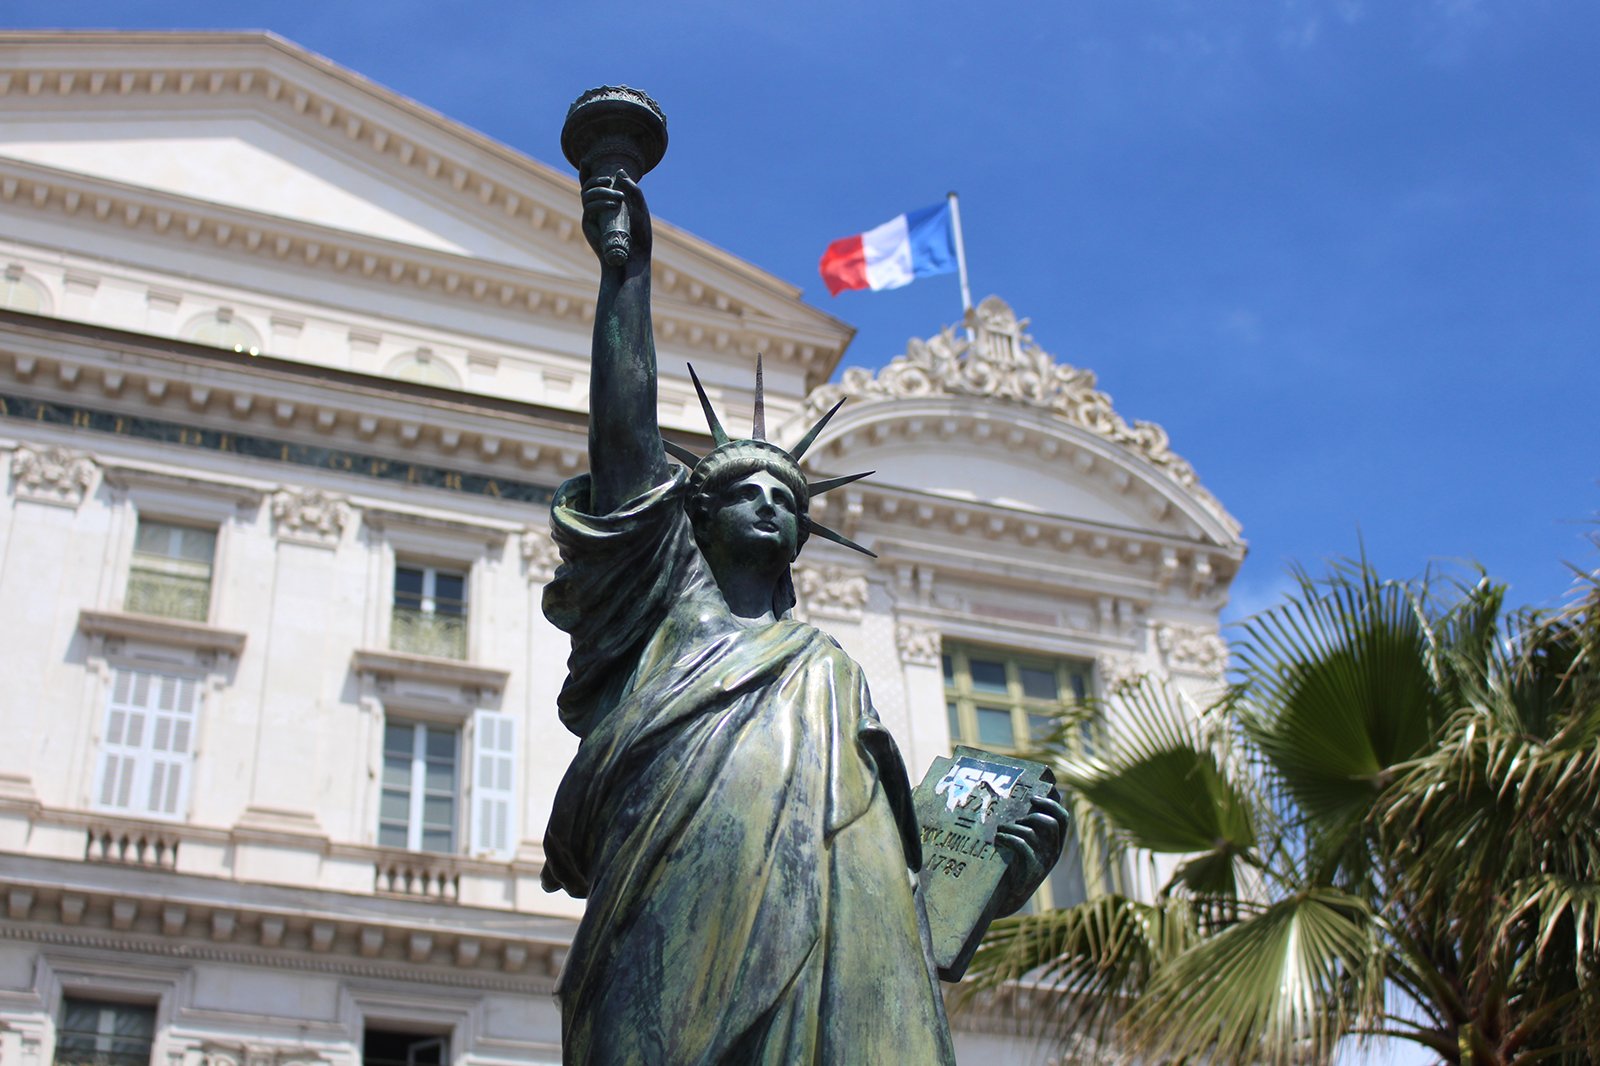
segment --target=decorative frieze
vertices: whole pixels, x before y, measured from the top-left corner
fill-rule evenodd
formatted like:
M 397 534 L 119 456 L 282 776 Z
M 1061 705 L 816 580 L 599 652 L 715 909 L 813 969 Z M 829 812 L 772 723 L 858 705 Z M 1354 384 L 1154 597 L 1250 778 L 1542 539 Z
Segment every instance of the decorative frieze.
M 1227 642 L 1213 630 L 1177 625 L 1162 625 L 1156 628 L 1156 643 L 1169 670 L 1211 677 L 1220 677 L 1226 669 L 1229 656 Z
M 1096 673 L 1101 683 L 1103 692 L 1107 695 L 1115 695 L 1137 686 L 1145 672 L 1134 658 L 1130 656 L 1110 654 L 1102 654 L 1096 660 Z
M 534 504 L 549 503 L 554 491 L 544 485 L 462 471 L 430 464 L 396 461 L 379 455 L 348 451 L 323 445 L 200 427 L 174 420 L 129 416 L 112 411 L 0 392 L 0 416 L 71 426 L 76 430 L 151 441 L 253 459 L 302 466 L 386 481 Z M 417 436 L 400 433 L 402 442 L 414 446 Z M 151 383 L 163 379 L 146 379 L 147 394 Z
M 41 447 L 20 444 L 13 453 L 11 467 L 13 488 L 18 498 L 75 509 L 80 506 L 96 478 L 98 466 L 91 455 L 57 446 Z
M 537 528 L 528 528 L 521 537 L 521 551 L 529 581 L 547 584 L 552 580 L 561 560 L 559 551 L 548 530 Z
M 859 570 L 836 566 L 816 567 L 798 566 L 793 569 L 794 582 L 800 601 L 811 615 L 858 622 L 862 618 L 868 595 L 867 575 Z
M 517 272 L 477 259 L 465 270 L 461 259 L 414 246 L 397 253 L 379 242 L 358 238 L 337 241 L 326 227 L 281 217 L 267 223 L 233 209 L 122 186 L 84 174 L 64 176 L 18 160 L 0 160 L 0 203 L 72 214 L 82 207 L 145 238 L 190 241 L 208 238 L 219 247 L 269 260 L 305 263 L 303 268 L 382 280 L 437 294 L 583 323 L 593 319 L 593 295 L 575 291 L 571 284 Z M 841 342 L 799 343 L 787 339 L 772 345 L 772 337 L 746 327 L 742 304 L 699 280 L 660 286 L 691 307 L 687 315 L 667 307 L 657 313 L 657 329 L 680 345 L 722 351 L 732 346 L 752 353 L 759 348 L 785 361 L 795 361 L 817 377 L 837 358 Z M 539 206 L 532 221 L 562 243 L 577 238 L 579 221 L 563 213 L 558 219 Z M 65 296 L 85 318 L 99 278 L 82 272 L 69 276 Z M 706 320 L 726 323 L 723 328 L 705 328 Z
M 317 547 L 336 548 L 353 514 L 346 498 L 316 489 L 284 488 L 273 495 L 272 512 L 276 534 L 279 539 Z
M 1134 453 L 1201 498 L 1220 513 L 1220 504 L 1201 486 L 1191 465 L 1170 450 L 1167 432 L 1157 423 L 1136 420 L 1131 425 L 1113 409 L 1111 397 L 1097 388 L 1094 372 L 1058 362 L 1025 332 L 1029 320 L 1018 318 L 1006 301 L 991 295 L 969 312 L 962 332 L 946 326 L 938 336 L 925 340 L 911 339 L 906 351 L 876 373 L 861 367 L 845 369 L 840 382 L 815 389 L 807 399 L 808 414 L 814 417 L 844 397 L 886 400 L 944 395 L 991 398 L 1048 410 L 1067 422 L 1087 430 Z
M 930 625 L 916 622 L 900 622 L 896 628 L 896 639 L 901 661 L 908 665 L 939 666 L 942 649 L 942 639 L 940 630 Z

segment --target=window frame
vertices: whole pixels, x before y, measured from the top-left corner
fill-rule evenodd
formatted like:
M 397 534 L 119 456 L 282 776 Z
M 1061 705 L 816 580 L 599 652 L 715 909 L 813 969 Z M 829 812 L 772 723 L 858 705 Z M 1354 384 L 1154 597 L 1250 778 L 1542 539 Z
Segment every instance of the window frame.
M 941 653 L 941 669 L 947 716 L 952 745 L 959 743 L 1012 754 L 1025 750 L 1034 738 L 1032 718 L 1059 713 L 1087 701 L 1091 692 L 1093 662 L 946 640 Z M 1008 711 L 1011 719 L 1011 743 L 1003 744 L 982 739 L 978 705 Z M 975 652 L 980 661 L 1002 663 L 1006 673 L 1006 692 L 982 691 L 973 686 L 970 665 Z M 1027 695 L 1022 678 L 1024 668 L 1053 673 L 1057 696 L 1052 701 Z M 1018 737 L 1027 737 L 1029 743 L 1018 743 Z
M 4 284 L 0 291 L 0 308 L 28 314 L 47 316 L 53 314 L 54 302 L 49 289 L 37 275 L 18 263 L 8 263 L 0 273 L 0 283 Z M 35 299 L 35 305 L 30 308 L 14 306 L 13 294 L 19 291 L 31 292 Z
M 472 566 L 468 564 L 436 562 L 398 554 L 394 561 L 389 588 L 388 649 L 401 654 L 418 655 L 469 662 L 472 655 L 471 625 L 473 601 L 472 590 Z M 402 611 L 414 611 L 419 618 L 433 619 L 454 618 L 459 628 L 459 654 L 442 654 L 399 645 L 401 628 L 395 624 Z M 441 576 L 459 578 L 461 584 L 460 611 L 455 615 L 439 611 L 438 583 Z M 419 572 L 422 578 L 417 608 L 401 607 L 400 574 L 404 572 Z
M 180 330 L 180 338 L 190 342 L 250 356 L 259 356 L 263 350 L 262 332 L 250 321 L 231 307 L 221 306 L 191 317 Z M 225 334 L 231 334 L 231 343 L 202 336 L 213 329 Z
M 128 613 L 183 622 L 210 624 L 216 611 L 218 559 L 223 530 L 222 524 L 208 522 L 204 519 L 172 517 L 163 512 L 148 511 L 136 509 L 132 542 L 128 552 L 127 574 L 123 584 L 122 609 Z M 150 526 L 159 526 L 167 529 L 174 543 L 184 530 L 209 533 L 211 537 L 211 553 L 206 568 L 203 616 L 197 618 L 179 614 L 166 614 L 135 608 L 130 605 L 134 583 L 140 573 L 160 573 L 160 569 L 139 566 L 140 555 L 182 566 L 184 560 L 178 555 L 155 556 L 140 552 L 139 545 L 140 531 Z
M 51 1066 L 134 1066 L 134 1062 L 120 1057 L 117 1051 L 96 1047 L 92 1055 L 73 1059 L 68 1062 L 62 1061 L 62 1046 L 69 1031 L 66 1027 L 67 1013 L 74 1003 L 84 1007 L 96 1007 L 103 1013 L 98 1022 L 101 1027 L 92 1035 L 96 1043 L 104 1039 L 114 1045 L 119 1040 L 128 1040 L 113 1032 L 107 1033 L 102 1029 L 105 1023 L 104 1012 L 119 1008 L 148 1014 L 150 1028 L 147 1042 L 145 1066 L 154 1062 L 155 1051 L 160 1028 L 160 1003 L 120 997 L 109 998 L 102 995 L 86 994 L 77 990 L 63 990 L 58 1006 L 55 1023 L 55 1041 L 51 1057 Z M 79 1030 L 71 1030 L 72 1035 L 91 1035 Z
M 178 822 L 187 821 L 193 787 L 202 722 L 208 687 L 204 678 L 182 669 L 156 668 L 151 664 L 109 663 L 109 676 L 96 735 L 96 750 L 90 796 L 90 809 L 120 816 Z M 187 716 L 187 750 L 176 755 L 153 748 L 163 718 L 168 721 L 169 737 L 183 725 Z M 127 784 L 120 790 L 128 794 L 130 802 L 124 805 L 104 799 L 114 760 L 133 760 L 131 769 L 118 768 L 117 773 L 127 772 Z M 167 790 L 172 794 L 172 810 L 156 809 L 146 802 L 151 792 L 153 775 L 159 763 Z M 161 683 L 171 681 L 181 702 L 185 685 L 189 692 L 189 709 L 164 710 L 158 706 Z M 113 733 L 125 738 L 134 711 L 143 711 L 139 743 L 130 746 L 122 739 L 111 741 Z M 148 677 L 148 705 L 138 705 L 132 698 L 138 687 L 138 674 Z M 128 698 L 118 700 L 119 679 L 127 675 Z M 170 783 L 174 768 L 179 775 L 175 793 Z M 120 730 L 115 728 L 117 713 L 124 715 Z
M 436 388 L 459 390 L 463 388 L 462 377 L 450 360 L 431 348 L 425 346 L 412 349 L 392 358 L 383 368 L 383 376 L 415 384 Z
M 940 666 L 951 746 L 966 745 L 1011 755 L 1024 753 L 1029 745 L 1016 743 L 1021 736 L 1033 741 L 1033 718 L 1047 714 L 1056 715 L 1086 704 L 1092 695 L 1094 661 L 947 639 L 942 642 Z M 1059 862 L 1020 913 L 1033 913 L 1061 905 L 1054 898 L 1062 870 L 1075 861 L 1082 899 L 1091 898 L 1109 889 L 1115 874 L 1092 875 L 1085 865 L 1076 826 L 1068 826 L 1069 835 Z M 992 707 L 1003 705 L 1011 717 L 1011 743 L 1003 745 L 982 740 L 979 734 L 980 723 L 977 713 L 980 704 Z M 971 660 L 1002 663 L 1006 679 L 1006 692 L 982 691 L 972 683 Z M 1024 668 L 1053 673 L 1057 697 L 1052 700 L 1027 695 L 1022 676 Z M 1094 720 L 1087 718 L 1067 736 L 1070 747 L 1086 749 L 1093 747 Z
M 378 846 L 434 855 L 459 855 L 463 853 L 463 808 L 464 732 L 460 723 L 396 715 L 385 718 L 382 730 L 375 839 Z M 430 794 L 427 786 L 428 754 L 428 737 L 430 733 L 446 734 L 452 737 L 450 842 L 448 848 L 441 850 L 425 847 L 425 835 L 429 828 L 425 820 L 426 802 Z M 395 823 L 384 817 L 384 796 L 392 790 L 386 780 L 388 759 L 391 753 L 388 741 L 389 731 L 394 728 L 410 728 L 411 745 L 406 786 L 407 810 L 405 825 L 406 841 L 403 845 L 384 841 L 384 827 Z

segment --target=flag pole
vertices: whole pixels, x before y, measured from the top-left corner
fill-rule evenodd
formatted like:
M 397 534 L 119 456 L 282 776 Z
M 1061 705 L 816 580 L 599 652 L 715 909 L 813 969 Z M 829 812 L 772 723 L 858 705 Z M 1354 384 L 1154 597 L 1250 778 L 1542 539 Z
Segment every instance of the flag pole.
M 963 307 L 963 319 L 964 323 L 972 307 L 960 217 L 959 200 L 956 192 L 951 191 L 946 194 L 951 213 L 955 252 L 957 260 L 959 281 Z M 969 325 L 966 330 L 969 341 L 973 339 L 972 331 Z

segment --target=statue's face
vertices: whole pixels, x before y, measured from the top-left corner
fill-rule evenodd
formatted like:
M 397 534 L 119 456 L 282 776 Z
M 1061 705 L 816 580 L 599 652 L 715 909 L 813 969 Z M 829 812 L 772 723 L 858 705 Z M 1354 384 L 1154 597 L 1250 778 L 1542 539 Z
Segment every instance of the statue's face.
M 731 484 L 713 498 L 703 537 L 734 558 L 765 562 L 780 561 L 787 566 L 797 553 L 799 518 L 797 504 L 792 492 L 783 482 L 765 471 L 759 471 Z

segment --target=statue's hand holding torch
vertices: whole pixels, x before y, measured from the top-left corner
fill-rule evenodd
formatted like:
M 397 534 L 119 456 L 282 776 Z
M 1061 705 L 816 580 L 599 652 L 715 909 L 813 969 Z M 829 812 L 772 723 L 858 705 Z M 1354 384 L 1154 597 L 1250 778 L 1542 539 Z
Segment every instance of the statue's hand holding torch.
M 584 234 L 595 254 L 608 266 L 622 266 L 632 257 L 648 263 L 652 244 L 650 216 L 639 186 L 620 168 L 613 175 L 591 177 L 584 183 L 582 193 Z
M 561 135 L 562 151 L 579 172 L 582 187 L 585 234 L 596 254 L 609 266 L 623 266 L 633 254 L 648 257 L 650 246 L 649 216 L 636 181 L 656 165 L 664 154 L 667 142 L 665 118 L 653 100 L 645 93 L 625 86 L 608 86 L 590 90 L 579 97 L 569 110 Z

